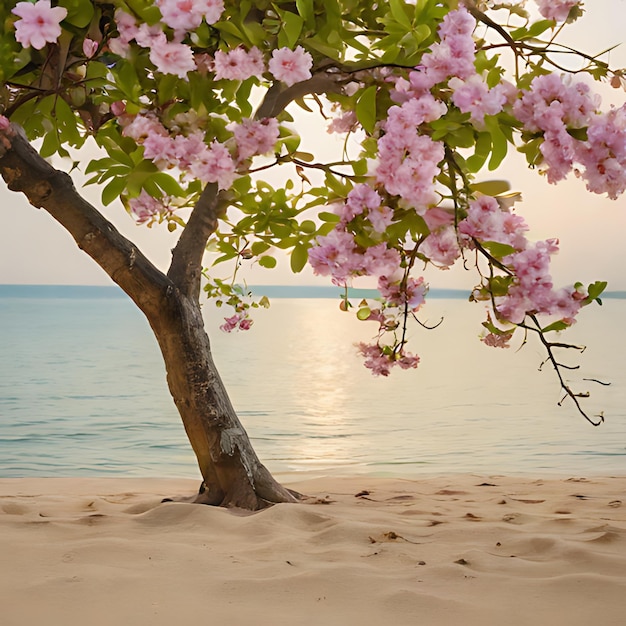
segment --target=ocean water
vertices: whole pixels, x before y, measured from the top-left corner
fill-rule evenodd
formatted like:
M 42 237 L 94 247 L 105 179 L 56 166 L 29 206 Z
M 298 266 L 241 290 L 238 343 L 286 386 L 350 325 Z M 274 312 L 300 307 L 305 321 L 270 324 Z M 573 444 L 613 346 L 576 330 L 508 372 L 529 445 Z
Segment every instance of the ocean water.
M 428 323 L 444 322 L 435 330 L 414 329 L 411 348 L 423 358 L 417 370 L 394 372 L 389 378 L 375 378 L 360 364 L 353 343 L 371 338 L 375 327 L 338 310 L 338 300 L 325 297 L 274 298 L 268 311 L 258 311 L 252 331 L 227 335 L 218 330 L 222 317 L 208 302 L 204 307 L 215 359 L 235 406 L 262 461 L 275 473 L 317 475 L 332 473 L 406 476 L 450 472 L 552 474 L 564 475 L 619 474 L 626 472 L 626 361 L 626 300 L 606 299 L 603 307 L 588 308 L 565 338 L 588 346 L 583 354 L 566 350 L 563 361 L 582 368 L 566 372 L 578 390 L 592 392 L 585 404 L 591 415 L 603 410 L 606 422 L 597 429 L 587 423 L 568 402 L 557 406 L 561 396 L 554 373 L 547 366 L 538 371 L 544 355 L 531 338 L 522 350 L 486 348 L 477 338 L 483 316 L 482 308 L 459 297 L 431 298 L 420 319 Z M 199 477 L 194 457 L 166 386 L 164 367 L 147 323 L 129 300 L 114 288 L 28 287 L 0 287 L 0 477 L 109 475 Z M 584 378 L 611 382 L 605 387 Z

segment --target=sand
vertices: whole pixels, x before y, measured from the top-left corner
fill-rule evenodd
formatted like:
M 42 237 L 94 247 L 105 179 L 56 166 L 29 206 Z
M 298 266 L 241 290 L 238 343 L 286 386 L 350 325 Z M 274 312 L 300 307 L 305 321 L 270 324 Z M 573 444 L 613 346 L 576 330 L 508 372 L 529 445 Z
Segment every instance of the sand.
M 209 624 L 289 626 L 519 625 L 622 626 L 626 623 L 626 478 L 540 478 L 464 475 L 452 475 L 414 480 L 329 477 L 288 484 L 315 497 L 307 504 L 279 505 L 253 515 L 197 505 L 159 502 L 163 496 L 194 492 L 198 481 L 158 479 L 0 479 L 0 625 L 5 626 L 143 626 Z

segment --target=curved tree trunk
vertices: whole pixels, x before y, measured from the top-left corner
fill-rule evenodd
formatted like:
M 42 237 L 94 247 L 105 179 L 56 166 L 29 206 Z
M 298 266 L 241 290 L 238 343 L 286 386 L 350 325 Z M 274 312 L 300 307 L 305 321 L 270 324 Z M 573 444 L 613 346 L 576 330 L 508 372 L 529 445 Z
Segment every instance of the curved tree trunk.
M 166 366 L 169 389 L 180 414 L 188 437 L 196 456 L 204 481 L 196 501 L 210 504 L 241 507 L 254 510 L 273 502 L 296 501 L 294 495 L 276 482 L 268 471 L 260 462 L 235 412 L 213 361 L 198 302 L 175 291 L 168 294 L 166 310 L 161 309 L 156 316 L 148 318 L 161 349 Z
M 168 385 L 197 459 L 204 482 L 195 501 L 215 505 L 242 507 L 253 510 L 278 502 L 294 502 L 297 496 L 280 485 L 260 462 L 232 406 L 212 359 L 208 337 L 205 331 L 199 303 L 201 264 L 208 237 L 215 230 L 220 210 L 224 210 L 224 200 L 214 185 L 208 185 L 193 211 L 173 253 L 172 263 L 167 275 L 158 270 L 141 252 L 76 191 L 68 174 L 55 169 L 36 152 L 17 126 L 0 131 L 0 173 L 11 190 L 24 193 L 34 207 L 43 208 L 73 236 L 79 247 L 89 254 L 130 297 L 146 316 L 161 348 L 166 367 Z

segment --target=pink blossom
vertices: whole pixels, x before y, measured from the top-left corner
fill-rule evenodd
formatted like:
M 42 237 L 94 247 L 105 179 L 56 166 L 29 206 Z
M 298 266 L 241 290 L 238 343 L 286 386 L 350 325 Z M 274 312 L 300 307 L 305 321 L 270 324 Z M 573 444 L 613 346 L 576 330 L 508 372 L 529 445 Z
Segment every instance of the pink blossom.
M 348 279 L 363 272 L 363 256 L 357 250 L 353 235 L 343 230 L 335 229 L 325 236 L 318 237 L 313 247 L 309 249 L 308 256 L 309 263 L 317 275 L 331 276 L 336 284 L 345 284 Z
M 384 233 L 387 228 L 393 221 L 394 217 L 394 213 L 392 209 L 384 204 L 368 211 L 367 217 L 374 230 L 379 233 Z
M 125 43 L 127 43 L 134 39 L 138 30 L 138 26 L 134 17 L 121 9 L 116 9 L 114 16 L 120 39 Z
M 370 345 L 363 343 L 356 344 L 359 352 L 365 359 L 364 366 L 372 371 L 372 375 L 377 375 L 388 376 L 394 363 L 384 352 L 380 346 L 376 345 Z
M 312 56 L 299 45 L 296 49 L 292 50 L 286 47 L 274 50 L 269 65 L 269 70 L 276 80 L 282 81 L 288 86 L 311 78 Z
M 265 70 L 265 65 L 261 51 L 256 47 L 252 47 L 248 52 L 242 47 L 238 47 L 225 53 L 219 50 L 215 52 L 214 63 L 215 80 L 220 80 L 224 79 L 233 80 L 245 80 L 251 77 L 260 77 Z
M 463 6 L 457 10 L 451 11 L 445 15 L 444 19 L 439 27 L 438 32 L 442 39 L 461 37 L 467 37 L 471 36 L 476 26 L 476 21 Z
M 461 253 L 454 227 L 449 226 L 435 231 L 428 235 L 418 250 L 423 254 L 433 263 L 443 268 L 447 268 L 453 265 L 455 261 L 459 258 Z
M 512 213 L 507 209 L 501 208 L 496 199 L 489 196 L 481 196 L 472 202 L 471 201 L 466 218 L 459 223 L 458 228 L 459 233 L 472 237 L 482 242 L 494 242 L 509 245 L 518 250 L 526 249 L 527 241 L 524 234 L 529 228 L 522 217 Z
M 506 97 L 504 93 L 495 89 L 490 89 L 482 77 L 475 73 L 464 81 L 455 77 L 451 78 L 448 83 L 453 90 L 452 99 L 453 103 L 464 113 L 471 113 L 471 119 L 475 124 L 483 125 L 485 115 L 495 115 L 502 111 L 503 106 L 506 101 Z
M 550 256 L 558 251 L 558 240 L 551 239 L 545 241 L 541 241 L 515 254 L 505 257 L 504 262 L 514 271 L 515 279 L 514 284 L 510 287 L 506 296 L 496 298 L 496 306 L 499 316 L 513 323 L 521 323 L 528 313 L 537 314 L 556 315 L 572 324 L 573 319 L 580 307 L 583 299 L 578 291 L 572 289 L 555 291 L 549 271 L 550 261 Z
M 209 25 L 218 21 L 224 9 L 224 5 L 222 0 L 158 0 L 157 5 L 161 12 L 163 22 L 172 29 L 179 31 L 191 31 L 196 29 L 201 23 L 204 17 Z
M 566 21 L 572 8 L 579 6 L 582 4 L 581 0 L 536 0 L 540 13 L 544 18 L 554 20 L 558 22 Z
M 410 277 L 405 280 L 390 280 L 385 276 L 381 276 L 378 281 L 377 288 L 385 300 L 388 306 L 401 307 L 408 306 L 411 310 L 415 312 L 421 307 L 425 300 L 425 296 L 428 289 L 424 281 L 423 276 L 417 279 Z
M 417 368 L 420 360 L 418 356 L 402 350 L 398 353 L 393 352 L 388 354 L 383 347 L 377 344 L 371 345 L 363 343 L 357 344 L 358 351 L 365 359 L 364 366 L 372 371 L 373 375 L 389 376 L 392 366 L 399 365 L 402 369 Z
M 453 225 L 454 220 L 454 215 L 452 211 L 444 209 L 440 207 L 432 207 L 423 214 L 423 217 L 430 231 L 434 231 L 443 226 Z
M 33 4 L 29 2 L 20 2 L 12 9 L 12 13 L 20 17 L 15 23 L 15 39 L 26 48 L 31 46 L 36 49 L 41 49 L 48 43 L 55 43 L 61 34 L 60 22 L 67 16 L 67 9 L 60 7 L 51 7 L 51 0 L 39 0 Z
M 189 170 L 193 163 L 199 161 L 208 149 L 204 139 L 204 133 L 198 131 L 186 136 L 177 134 L 174 138 L 174 145 L 175 157 L 178 162 L 178 167 L 184 171 Z
M 138 197 L 129 200 L 129 206 L 132 213 L 136 216 L 138 223 L 144 223 L 149 221 L 156 216 L 167 210 L 161 199 L 154 198 L 143 189 Z
M 122 133 L 125 136 L 130 137 L 137 142 L 141 142 L 151 135 L 156 134 L 166 136 L 169 134 L 167 130 L 154 115 L 136 115 L 129 124 L 128 124 L 123 128 Z
M 486 345 L 492 347 L 496 347 L 505 349 L 510 347 L 509 343 L 514 333 L 507 332 L 497 334 L 493 333 L 489 333 L 482 337 L 481 340 Z
M 178 160 L 176 154 L 176 145 L 174 140 L 168 135 L 163 135 L 154 133 L 147 136 L 143 142 L 144 152 L 144 158 L 152 161 L 161 169 L 175 166 Z
M 381 203 L 381 197 L 369 184 L 362 183 L 355 186 L 348 194 L 345 204 L 341 206 L 338 212 L 341 218 L 341 223 L 346 224 L 352 220 L 358 215 L 362 214 L 366 210 L 372 210 L 378 208 Z
M 357 123 L 356 113 L 351 110 L 342 113 L 340 116 L 334 118 L 329 125 L 327 131 L 329 133 L 336 133 L 343 134 L 352 131 Z
M 196 69 L 192 49 L 188 46 L 181 43 L 168 42 L 164 36 L 150 50 L 150 59 L 160 73 L 167 74 L 173 74 L 182 79 L 187 78 L 187 73 Z
M 225 323 L 220 326 L 220 329 L 225 332 L 231 332 L 234 330 L 249 330 L 253 323 L 253 321 L 245 311 L 240 311 L 234 315 L 225 319 Z
M 167 43 L 167 38 L 160 24 L 149 25 L 143 22 L 137 29 L 135 33 L 135 40 L 139 46 L 150 49 L 161 46 Z
M 421 83 L 420 88 L 425 90 L 452 77 L 466 79 L 475 73 L 474 61 L 475 47 L 472 34 L 476 24 L 474 19 L 465 8 L 461 7 L 457 10 L 447 13 L 438 30 L 441 40 L 433 44 L 430 51 L 423 55 L 422 64 L 419 69 L 424 75 L 420 78 L 416 77 L 412 80 Z
M 98 50 L 99 45 L 97 41 L 92 40 L 88 38 L 84 38 L 82 48 L 83 52 L 87 58 L 92 58 Z
M 533 132 L 542 131 L 553 131 L 557 132 L 565 126 L 572 128 L 584 128 L 600 106 L 600 99 L 598 95 L 592 94 L 588 85 L 581 82 L 572 83 L 569 79 L 565 80 L 557 74 L 540 75 L 532 80 L 529 90 L 522 92 L 522 97 L 514 104 L 514 114 L 524 125 L 526 129 Z
M 438 164 L 444 157 L 444 146 L 439 142 L 435 142 L 428 136 L 418 134 L 416 130 L 410 131 L 401 124 L 386 124 L 387 133 L 378 140 L 379 160 L 375 173 L 377 182 L 382 183 L 389 194 L 400 196 L 408 206 L 412 207 L 422 216 L 430 206 L 437 204 L 438 197 L 435 190 L 434 179 L 439 171 Z
M 575 141 L 564 127 L 558 131 L 546 131 L 544 135 L 544 140 L 540 147 L 540 151 L 543 157 L 543 162 L 540 168 L 546 173 L 548 182 L 553 184 L 565 178 L 572 168 L 575 155 Z
M 267 118 L 262 120 L 245 119 L 239 124 L 229 125 L 229 129 L 233 132 L 237 146 L 237 152 L 239 160 L 242 161 L 257 155 L 267 154 L 273 150 L 279 137 L 279 128 L 278 121 L 274 118 Z
M 577 176 L 582 177 L 586 182 L 588 190 L 597 193 L 607 193 L 610 198 L 615 199 L 626 190 L 626 105 L 619 108 L 614 108 L 604 114 L 599 114 L 592 117 L 587 130 L 587 142 L 576 144 L 576 158 L 586 169 L 582 172 L 577 172 Z
M 381 277 L 382 276 L 390 277 L 396 274 L 400 268 L 401 259 L 398 251 L 394 248 L 388 248 L 386 243 L 382 243 L 375 246 L 370 247 L 365 251 L 363 260 L 364 272 L 368 275 Z
M 200 155 L 198 160 L 191 163 L 190 172 L 200 180 L 205 183 L 217 183 L 220 189 L 227 189 L 231 187 L 236 177 L 236 165 L 228 149 L 221 143 L 214 141 L 209 148 L 208 148 Z

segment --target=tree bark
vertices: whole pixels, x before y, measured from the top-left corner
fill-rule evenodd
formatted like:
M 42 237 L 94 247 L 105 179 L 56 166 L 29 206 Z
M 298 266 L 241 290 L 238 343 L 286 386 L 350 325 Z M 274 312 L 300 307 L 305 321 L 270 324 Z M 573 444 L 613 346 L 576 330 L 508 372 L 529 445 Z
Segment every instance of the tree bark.
M 209 339 L 205 331 L 199 302 L 200 280 L 199 268 L 207 239 L 214 230 L 218 213 L 223 209 L 224 200 L 214 186 L 207 187 L 173 253 L 172 265 L 167 275 L 158 270 L 141 252 L 76 191 L 69 175 L 54 168 L 35 151 L 18 127 L 13 125 L 0 132 L 0 173 L 11 190 L 24 193 L 33 206 L 44 209 L 72 235 L 78 246 L 91 256 L 130 297 L 145 315 L 158 341 L 166 367 L 168 385 L 199 465 L 203 480 L 196 502 L 255 510 L 276 502 L 294 502 L 297 495 L 280 485 L 260 462 L 234 410 L 212 359 Z

